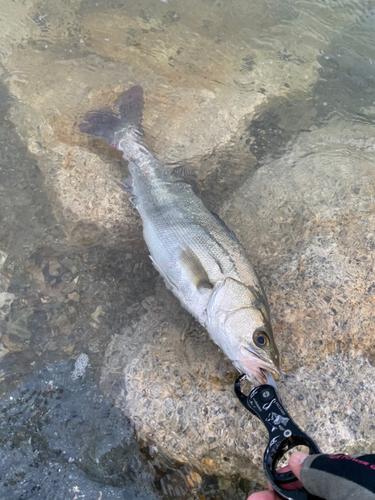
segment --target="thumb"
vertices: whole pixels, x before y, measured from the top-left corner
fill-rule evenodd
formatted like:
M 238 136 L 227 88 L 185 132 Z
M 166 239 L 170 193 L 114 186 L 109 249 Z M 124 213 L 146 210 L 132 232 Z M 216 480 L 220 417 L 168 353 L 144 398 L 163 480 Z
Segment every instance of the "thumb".
M 304 461 L 308 456 L 308 454 L 301 452 L 296 452 L 294 453 L 293 453 L 289 460 L 289 464 L 293 473 L 294 473 L 296 477 L 300 480 L 300 472 Z

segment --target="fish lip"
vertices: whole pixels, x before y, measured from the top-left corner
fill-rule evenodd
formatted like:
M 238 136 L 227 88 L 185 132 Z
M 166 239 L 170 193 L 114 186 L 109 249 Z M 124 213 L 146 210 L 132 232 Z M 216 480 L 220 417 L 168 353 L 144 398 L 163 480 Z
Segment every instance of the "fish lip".
M 278 368 L 271 363 L 261 358 L 259 354 L 253 349 L 249 346 L 241 346 L 249 353 L 250 353 L 252 358 L 256 360 L 256 366 L 252 366 L 249 370 L 254 379 L 261 384 L 267 383 L 267 377 L 265 372 L 269 372 L 273 377 L 275 381 L 279 380 L 281 374 Z

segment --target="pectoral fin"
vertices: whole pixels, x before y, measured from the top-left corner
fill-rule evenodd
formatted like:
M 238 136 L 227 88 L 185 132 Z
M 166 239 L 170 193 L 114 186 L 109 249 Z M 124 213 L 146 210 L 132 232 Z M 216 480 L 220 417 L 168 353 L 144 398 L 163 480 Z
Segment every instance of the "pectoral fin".
M 189 248 L 181 248 L 179 257 L 181 265 L 182 266 L 192 282 L 196 287 L 198 289 L 212 289 L 213 285 L 210 281 L 206 271 L 204 267 L 199 259 L 192 249 L 188 247 Z

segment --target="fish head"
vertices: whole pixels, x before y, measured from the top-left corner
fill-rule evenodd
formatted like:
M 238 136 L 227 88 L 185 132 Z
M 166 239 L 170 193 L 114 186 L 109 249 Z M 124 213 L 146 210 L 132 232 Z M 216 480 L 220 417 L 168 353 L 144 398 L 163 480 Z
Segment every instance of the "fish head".
M 229 335 L 235 335 L 239 338 L 240 346 L 238 352 L 238 358 L 232 362 L 241 373 L 246 373 L 248 378 L 261 384 L 266 383 L 266 372 L 270 372 L 275 380 L 280 379 L 280 356 L 274 339 L 271 325 L 260 309 L 250 308 L 241 309 L 229 315 L 227 322 L 227 331 Z
M 248 379 L 254 382 L 262 384 L 266 382 L 266 372 L 270 372 L 277 381 L 280 377 L 280 356 L 274 339 L 269 317 L 269 310 L 267 300 L 261 287 L 250 287 L 228 277 L 212 294 L 207 310 L 208 320 L 207 328 L 212 338 L 232 361 L 234 365 L 241 373 L 245 373 Z

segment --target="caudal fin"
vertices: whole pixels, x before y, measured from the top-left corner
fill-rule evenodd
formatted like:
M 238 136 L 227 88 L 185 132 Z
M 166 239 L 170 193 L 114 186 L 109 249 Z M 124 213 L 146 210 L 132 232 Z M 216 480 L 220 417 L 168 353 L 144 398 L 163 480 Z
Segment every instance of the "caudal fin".
M 89 135 L 103 138 L 111 145 L 116 145 L 116 132 L 131 126 L 139 126 L 142 120 L 143 100 L 143 89 L 139 86 L 135 86 L 120 95 L 116 100 L 112 108 L 106 108 L 99 110 L 89 111 L 84 118 L 83 122 L 79 126 L 80 131 Z

